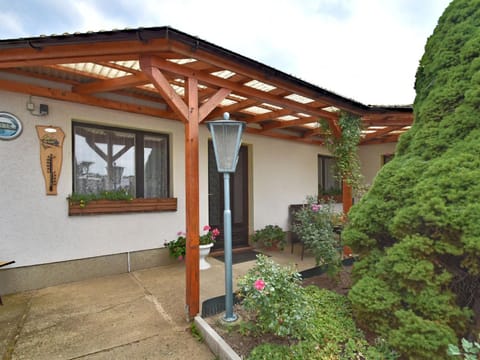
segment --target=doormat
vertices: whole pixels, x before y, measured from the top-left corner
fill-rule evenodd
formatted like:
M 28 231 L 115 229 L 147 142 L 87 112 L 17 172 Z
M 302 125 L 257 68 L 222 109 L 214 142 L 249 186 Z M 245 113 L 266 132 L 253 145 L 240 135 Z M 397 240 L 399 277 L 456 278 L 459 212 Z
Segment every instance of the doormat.
M 256 260 L 256 256 L 263 253 L 257 251 L 251 250 L 246 250 L 244 251 L 236 252 L 232 252 L 232 264 L 236 264 L 249 261 Z M 224 256 L 224 254 L 221 254 L 217 255 L 210 255 L 213 257 L 218 260 L 223 262 L 225 261 Z M 268 256 L 270 255 L 262 254 Z

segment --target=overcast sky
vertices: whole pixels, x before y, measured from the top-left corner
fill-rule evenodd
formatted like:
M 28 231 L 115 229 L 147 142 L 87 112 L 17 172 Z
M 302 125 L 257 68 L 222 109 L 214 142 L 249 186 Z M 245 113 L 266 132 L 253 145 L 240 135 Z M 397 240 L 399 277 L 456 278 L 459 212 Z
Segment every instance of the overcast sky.
M 411 104 L 415 98 L 414 85 L 415 73 L 427 39 L 432 33 L 440 16 L 451 0 L 207 0 L 4 0 L 0 0 L 0 39 L 7 39 L 43 35 L 156 26 L 170 26 L 268 65 L 328 90 L 367 104 Z

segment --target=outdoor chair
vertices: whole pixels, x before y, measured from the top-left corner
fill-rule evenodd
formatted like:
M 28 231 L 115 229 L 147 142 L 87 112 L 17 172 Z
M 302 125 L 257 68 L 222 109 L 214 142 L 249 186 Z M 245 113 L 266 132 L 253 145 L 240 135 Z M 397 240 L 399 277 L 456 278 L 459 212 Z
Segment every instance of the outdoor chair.
M 288 215 L 289 228 L 291 247 L 291 253 L 293 253 L 295 243 L 300 243 L 302 248 L 301 249 L 301 260 L 303 260 L 304 256 L 305 247 L 304 244 L 298 235 L 293 231 L 293 227 L 296 222 L 294 214 L 304 206 L 303 204 L 293 204 L 289 206 L 289 217 Z

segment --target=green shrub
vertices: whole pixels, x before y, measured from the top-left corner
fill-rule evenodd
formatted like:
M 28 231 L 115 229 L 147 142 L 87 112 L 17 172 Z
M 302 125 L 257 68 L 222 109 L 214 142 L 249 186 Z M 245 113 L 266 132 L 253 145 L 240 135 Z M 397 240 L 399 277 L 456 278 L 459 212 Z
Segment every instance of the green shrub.
M 295 338 L 301 338 L 303 331 L 302 319 L 309 317 L 309 307 L 303 294 L 305 289 L 300 286 L 301 279 L 300 275 L 293 266 L 286 267 L 282 267 L 271 259 L 263 255 L 257 255 L 257 262 L 255 266 L 247 272 L 245 276 L 239 279 L 238 283 L 240 295 L 243 299 L 243 307 L 254 315 L 257 326 L 261 333 L 270 332 L 279 336 L 291 336 Z
M 349 212 L 349 224 L 342 234 L 342 238 L 362 259 L 354 265 L 354 284 L 350 296 L 355 315 L 366 329 L 377 332 L 402 353 L 403 357 L 413 359 L 446 358 L 447 345 L 457 338 L 476 331 L 471 318 L 474 309 L 479 307 L 478 287 L 473 286 L 480 281 L 480 171 L 480 80 L 480 7 L 478 1 L 464 0 L 453 0 L 441 17 L 433 34 L 428 40 L 416 75 L 415 121 L 411 129 L 400 138 L 394 159 L 382 168 L 370 190 Z M 476 314 L 477 325 L 480 314 Z
M 261 243 L 264 247 L 269 247 L 273 246 L 277 244 L 282 251 L 286 243 L 286 234 L 280 226 L 276 225 L 268 225 L 263 228 L 255 231 L 255 233 L 251 237 L 252 241 L 256 243 Z
M 350 360 L 364 356 L 368 359 L 394 360 L 398 357 L 397 353 L 390 348 L 384 340 L 378 340 L 374 346 L 368 344 L 363 334 L 357 327 L 352 316 L 352 311 L 349 300 L 344 296 L 325 289 L 320 289 L 314 286 L 303 288 L 299 284 L 300 277 L 292 267 L 281 267 L 270 259 L 260 255 L 257 260 L 256 266 L 249 271 L 239 282 L 240 291 L 243 297 L 243 307 L 253 315 L 250 319 L 248 331 L 254 334 L 272 333 L 289 339 L 291 345 L 287 346 L 271 344 L 264 344 L 257 347 L 250 353 L 248 360 L 265 359 L 339 359 Z
M 339 249 L 340 245 L 338 237 L 334 231 L 334 222 L 336 219 L 336 215 L 333 210 L 333 203 L 328 203 L 318 202 L 315 197 L 307 197 L 307 203 L 299 210 L 294 215 L 296 220 L 293 227 L 294 232 L 298 234 L 307 249 L 311 251 L 315 257 L 317 265 L 322 265 L 329 264 L 328 268 L 331 273 L 335 273 L 340 267 L 340 262 L 341 258 Z

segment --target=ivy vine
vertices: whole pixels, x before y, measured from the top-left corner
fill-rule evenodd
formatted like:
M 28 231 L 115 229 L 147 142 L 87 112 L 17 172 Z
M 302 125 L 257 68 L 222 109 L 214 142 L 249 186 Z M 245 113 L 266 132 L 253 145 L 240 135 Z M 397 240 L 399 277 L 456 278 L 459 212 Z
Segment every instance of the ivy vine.
M 335 136 L 328 122 L 321 118 L 319 122 L 324 134 L 324 144 L 329 151 L 334 157 L 336 161 L 335 177 L 339 180 L 345 180 L 348 185 L 352 188 L 352 192 L 356 195 L 360 194 L 364 191 L 363 176 L 360 170 L 360 162 L 357 152 L 357 148 L 360 141 L 362 125 L 360 117 L 347 112 L 341 111 L 338 123 L 341 130 L 341 137 Z

